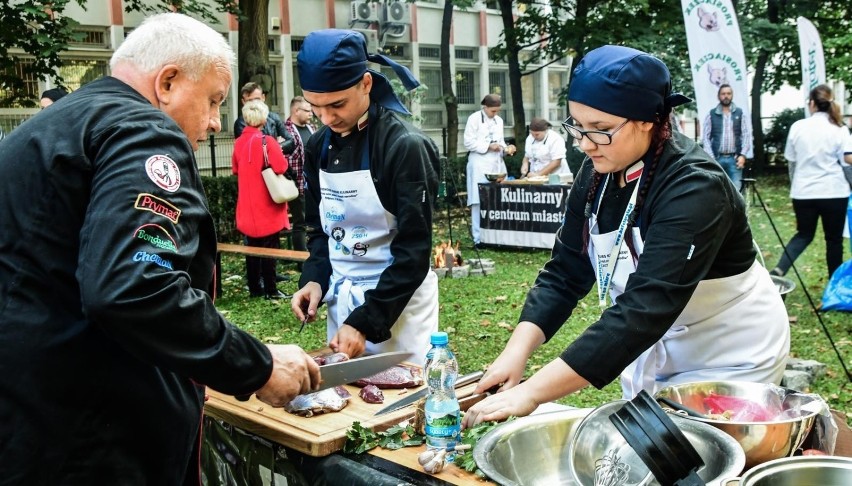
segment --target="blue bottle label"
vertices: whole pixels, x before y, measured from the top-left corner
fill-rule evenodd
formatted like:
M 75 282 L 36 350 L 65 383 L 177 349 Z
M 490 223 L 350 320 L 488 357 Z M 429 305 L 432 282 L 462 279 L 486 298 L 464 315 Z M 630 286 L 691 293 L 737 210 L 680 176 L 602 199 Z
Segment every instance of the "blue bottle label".
M 428 436 L 435 437 L 451 438 L 454 439 L 458 438 L 460 431 L 460 414 L 457 409 L 453 412 L 447 413 L 438 413 L 426 411 L 425 415 L 425 431 Z

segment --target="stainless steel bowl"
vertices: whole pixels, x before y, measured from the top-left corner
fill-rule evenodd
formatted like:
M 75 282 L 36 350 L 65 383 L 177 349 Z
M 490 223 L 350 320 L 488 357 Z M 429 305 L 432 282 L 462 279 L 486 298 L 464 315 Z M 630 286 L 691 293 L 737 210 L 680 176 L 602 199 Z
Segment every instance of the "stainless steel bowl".
M 503 485 L 576 486 L 567 447 L 582 420 L 592 409 L 573 409 L 519 418 L 497 427 L 482 438 L 473 450 L 474 458 L 479 468 L 492 480 Z M 711 486 L 721 486 L 721 479 L 734 477 L 742 471 L 745 458 L 742 450 L 734 439 L 714 428 L 674 416 L 673 420 L 700 454 L 706 465 L 697 474 Z
M 852 459 L 848 458 L 829 456 L 800 456 L 802 457 L 783 458 L 770 461 L 755 467 L 750 470 L 740 478 L 736 478 L 723 482 L 723 486 L 805 486 L 809 485 L 820 486 L 847 486 L 852 485 Z
M 691 417 L 684 417 L 688 420 L 709 424 L 725 432 L 734 438 L 745 452 L 746 469 L 771 460 L 790 456 L 799 448 L 810 431 L 819 413 L 818 409 L 797 417 L 766 422 L 750 422 L 719 420 Z M 656 397 L 666 397 L 701 413 L 710 413 L 703 400 L 712 393 L 746 399 L 759 403 L 766 403 L 783 410 L 807 408 L 817 404 L 814 398 L 769 384 L 733 381 L 708 381 L 673 385 L 662 389 L 656 393 Z
M 782 296 L 782 299 L 786 299 L 786 295 L 791 292 L 795 289 L 796 285 L 794 281 L 788 278 L 774 275 L 770 275 L 771 279 L 778 290 L 779 294 Z
M 485 176 L 488 181 L 495 182 L 507 176 L 508 175 L 504 172 L 505 173 L 486 173 Z

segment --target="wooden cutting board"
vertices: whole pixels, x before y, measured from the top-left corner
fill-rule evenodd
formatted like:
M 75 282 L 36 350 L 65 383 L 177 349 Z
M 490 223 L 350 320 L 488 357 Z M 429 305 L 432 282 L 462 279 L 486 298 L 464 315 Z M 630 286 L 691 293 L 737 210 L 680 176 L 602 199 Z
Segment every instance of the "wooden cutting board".
M 346 439 L 346 432 L 356 420 L 363 426 L 378 431 L 382 431 L 413 416 L 415 409 L 414 405 L 379 416 L 373 415 L 381 408 L 425 387 L 424 385 L 406 390 L 383 390 L 385 400 L 383 404 L 369 404 L 359 397 L 360 387 L 346 385 L 345 387 L 352 396 L 347 406 L 341 411 L 309 417 L 301 417 L 287 412 L 280 408 L 274 408 L 259 401 L 254 396 L 245 402 L 238 401 L 233 396 L 227 395 L 208 389 L 204 410 L 207 415 L 227 422 L 243 430 L 312 456 L 319 457 L 331 454 L 341 449 Z M 456 392 L 460 399 L 472 395 L 476 383 L 457 388 Z

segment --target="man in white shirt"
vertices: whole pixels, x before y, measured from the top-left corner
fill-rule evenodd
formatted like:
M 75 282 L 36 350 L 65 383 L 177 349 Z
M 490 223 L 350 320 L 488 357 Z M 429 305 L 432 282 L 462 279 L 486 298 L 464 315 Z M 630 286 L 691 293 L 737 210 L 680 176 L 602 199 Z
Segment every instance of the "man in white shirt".
M 529 126 L 529 134 L 525 142 L 525 152 L 521 167 L 521 178 L 546 176 L 552 174 L 566 174 L 570 173 L 567 163 L 565 140 L 557 133 L 551 129 L 551 125 L 548 121 L 541 118 L 533 118 Z

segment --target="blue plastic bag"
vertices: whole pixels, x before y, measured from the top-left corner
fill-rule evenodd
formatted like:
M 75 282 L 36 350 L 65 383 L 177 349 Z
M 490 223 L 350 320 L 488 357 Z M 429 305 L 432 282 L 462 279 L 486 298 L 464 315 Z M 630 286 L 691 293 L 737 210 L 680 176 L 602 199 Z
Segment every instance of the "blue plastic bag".
M 840 265 L 835 271 L 827 285 L 822 298 L 822 311 L 832 310 L 852 311 L 852 259 Z

